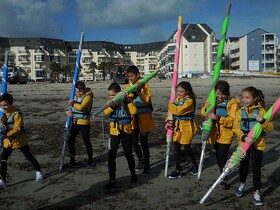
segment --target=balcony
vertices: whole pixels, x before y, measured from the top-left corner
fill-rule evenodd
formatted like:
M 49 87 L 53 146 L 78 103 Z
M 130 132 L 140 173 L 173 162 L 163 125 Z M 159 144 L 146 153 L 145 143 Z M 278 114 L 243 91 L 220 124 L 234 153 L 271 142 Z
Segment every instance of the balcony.
M 24 63 L 30 63 L 30 59 L 26 57 L 19 57 L 19 62 Z
M 26 50 L 22 49 L 18 51 L 18 54 L 21 55 L 29 55 L 30 54 L 29 50 Z

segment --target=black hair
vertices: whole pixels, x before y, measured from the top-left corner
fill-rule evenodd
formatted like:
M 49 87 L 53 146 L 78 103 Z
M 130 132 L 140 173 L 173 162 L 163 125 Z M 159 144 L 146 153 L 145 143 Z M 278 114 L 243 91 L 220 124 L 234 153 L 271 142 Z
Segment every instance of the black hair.
M 131 73 L 136 74 L 140 73 L 138 67 L 133 65 L 132 65 L 128 67 L 126 71 L 127 73 Z
M 215 88 L 215 90 L 219 89 L 220 90 L 222 94 L 229 96 L 230 96 L 230 86 L 227 81 L 221 80 L 220 80 L 216 83 Z
M 111 86 L 108 87 L 108 91 L 112 90 L 113 91 L 116 93 L 120 92 L 121 90 L 121 88 L 119 84 L 117 83 L 113 83 L 109 85 Z
M 184 90 L 188 92 L 189 97 L 193 100 L 194 104 L 196 104 L 196 96 L 190 83 L 186 81 L 183 81 L 179 83 L 176 87 L 176 88 L 180 87 L 184 89 Z
M 13 103 L 13 96 L 11 94 L 5 93 L 1 95 L 0 98 L 0 102 L 5 101 L 9 104 L 12 105 Z
M 246 92 L 245 91 L 249 92 L 252 96 L 254 100 L 254 105 L 260 104 L 264 109 L 265 107 L 265 105 L 264 96 L 261 90 L 258 89 L 252 86 L 244 88 L 242 92 Z
M 83 81 L 79 81 L 75 84 L 75 88 L 77 88 L 79 90 L 83 90 L 83 92 L 86 88 L 85 83 Z

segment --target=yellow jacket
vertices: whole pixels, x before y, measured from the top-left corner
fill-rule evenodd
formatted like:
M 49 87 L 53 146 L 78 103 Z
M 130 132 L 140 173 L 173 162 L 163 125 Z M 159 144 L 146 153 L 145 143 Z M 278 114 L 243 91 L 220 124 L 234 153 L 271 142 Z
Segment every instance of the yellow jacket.
M 93 93 L 90 88 L 86 88 L 87 91 L 81 103 L 74 103 L 73 108 L 78 111 L 90 113 L 92 108 L 93 100 Z M 77 122 L 76 123 L 76 124 L 81 125 L 86 125 L 90 124 L 90 118 L 86 119 L 72 119 Z
M 174 120 L 174 126 L 173 141 L 177 141 L 181 144 L 190 144 L 192 140 L 193 137 L 197 131 L 197 127 L 195 122 L 193 121 L 195 120 Z M 195 111 L 195 107 L 192 99 L 191 99 L 187 96 L 186 95 L 186 100 L 182 106 L 179 106 L 173 103 L 169 103 L 168 108 L 168 109 L 173 115 L 180 116 L 185 115 L 189 113 L 191 113 Z M 179 102 L 184 99 L 179 99 L 177 96 L 177 101 Z
M 241 138 L 245 135 L 241 128 L 240 124 L 242 119 L 242 114 L 241 109 L 239 109 L 236 114 L 234 121 L 234 124 L 233 129 L 234 133 L 237 137 L 238 141 L 238 146 L 241 146 L 242 142 Z M 260 109 L 258 115 L 262 116 L 265 114 L 266 110 L 260 105 L 256 105 L 245 109 L 247 116 L 250 117 L 253 113 L 255 109 Z M 259 150 L 264 151 L 266 146 L 265 144 L 265 140 L 264 136 L 260 136 L 253 144 L 254 147 Z M 265 132 L 271 132 L 273 129 L 273 123 L 268 121 L 266 121 L 262 124 L 261 125 L 262 127 Z
M 126 133 L 132 134 L 132 122 L 128 124 L 122 125 L 117 122 L 110 122 L 110 134 L 113 135 L 118 136 L 120 134 L 120 130 L 122 130 Z M 127 106 L 129 114 L 132 115 L 136 114 L 137 110 L 137 109 L 133 103 L 128 103 Z M 104 114 L 109 115 L 115 110 L 110 107 L 108 107 L 108 108 L 104 110 Z
M 208 141 L 210 144 L 214 144 L 217 142 L 223 144 L 231 144 L 233 140 L 233 128 L 234 120 L 236 112 L 239 108 L 240 104 L 240 100 L 236 97 L 232 97 L 228 102 L 226 106 L 226 109 L 228 116 L 225 117 L 221 116 L 218 121 L 213 121 L 212 129 L 211 130 Z M 206 105 L 208 101 L 207 100 L 205 104 L 202 108 L 201 110 L 201 114 L 204 118 L 206 115 Z M 214 113 L 218 113 L 216 108 Z
M 138 127 L 140 131 L 140 133 L 144 133 L 149 132 L 155 129 L 155 123 L 151 112 L 146 112 L 144 113 L 133 115 L 133 129 L 135 129 Z M 142 89 L 141 93 L 138 94 L 140 98 L 141 101 L 148 106 L 149 105 L 151 105 L 151 96 L 150 87 L 148 83 L 145 83 Z M 130 83 L 126 85 L 125 89 L 127 89 L 134 84 L 131 83 L 130 81 Z M 127 96 L 130 97 L 135 97 L 135 93 L 131 93 Z
M 7 134 L 6 132 L 7 138 L 4 139 L 4 146 L 5 148 L 9 148 L 9 147 L 14 149 L 22 147 L 26 145 L 27 145 L 27 137 L 26 133 L 23 128 L 23 120 L 22 115 L 19 110 L 17 110 L 13 105 L 10 111 L 10 112 L 5 113 L 7 117 L 8 120 L 12 120 L 13 122 L 13 128 L 9 129 L 10 126 L 8 124 L 7 130 Z M 13 114 L 15 113 L 14 117 L 11 118 L 13 119 L 9 119 L 12 114 Z

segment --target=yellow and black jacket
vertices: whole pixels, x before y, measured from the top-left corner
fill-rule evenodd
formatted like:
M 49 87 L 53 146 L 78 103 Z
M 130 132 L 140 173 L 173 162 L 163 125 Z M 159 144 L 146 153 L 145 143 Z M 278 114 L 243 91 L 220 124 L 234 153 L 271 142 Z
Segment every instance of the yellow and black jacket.
M 72 110 L 73 115 L 72 119 L 75 124 L 82 125 L 86 125 L 90 124 L 90 115 L 92 107 L 93 101 L 93 92 L 90 90 L 92 89 L 87 88 L 86 91 L 85 95 L 79 98 L 78 99 L 75 95 L 74 102 L 74 104 Z
M 132 115 L 136 114 L 137 110 L 134 104 L 133 103 L 129 103 L 127 104 L 123 102 L 121 102 L 123 103 L 115 108 L 108 107 L 108 108 L 104 110 L 104 114 L 109 115 L 110 125 L 110 134 L 113 135 L 117 136 L 121 133 L 119 132 L 122 131 L 129 134 L 132 134 L 132 128 L 133 120 Z M 127 112 L 126 113 L 123 117 L 121 116 L 122 112 L 123 111 Z
M 23 118 L 21 113 L 16 107 L 12 106 L 10 111 L 5 113 L 7 118 L 7 124 L 6 137 L 4 140 L 4 146 L 5 148 L 9 148 L 9 147 L 14 149 L 22 147 L 26 145 L 27 145 L 27 135 L 25 129 L 24 131 L 23 122 Z
M 155 129 L 155 123 L 152 114 L 153 109 L 152 108 L 151 96 L 150 87 L 148 83 L 145 83 L 142 89 L 141 93 L 137 94 L 138 93 L 131 93 L 127 96 L 133 98 L 133 101 L 137 109 L 137 114 L 133 116 L 133 129 L 139 128 L 140 133 L 144 133 L 149 132 Z M 128 88 L 133 85 L 131 82 L 130 83 L 126 85 L 125 89 L 129 89 Z
M 242 146 L 242 139 L 246 136 L 248 132 L 253 126 L 253 125 L 258 122 L 255 120 L 256 114 L 262 116 L 265 114 L 266 110 L 260 105 L 255 105 L 248 108 L 243 107 L 237 111 L 234 121 L 234 124 L 233 129 L 234 133 L 237 137 L 238 141 L 238 146 Z M 261 125 L 263 129 L 263 133 L 261 135 L 253 144 L 254 147 L 259 150 L 264 151 L 266 146 L 265 141 L 265 132 L 271 132 L 273 129 L 273 123 L 268 121 L 266 121 Z M 244 127 L 248 127 L 248 129 L 244 128 Z M 244 126 L 244 124 L 248 125 Z
M 176 98 L 175 103 L 169 103 L 168 108 L 169 111 L 173 114 L 174 124 L 173 140 L 178 142 L 181 144 L 190 144 L 193 138 L 193 137 L 197 131 L 197 127 L 195 121 L 194 123 L 195 105 L 192 99 L 188 97 L 190 96 L 187 96 L 181 99 L 178 97 Z
M 213 122 L 212 128 L 210 133 L 208 142 L 211 144 L 215 144 L 217 142 L 223 144 L 231 144 L 233 140 L 233 128 L 234 120 L 236 113 L 236 112 L 239 108 L 240 104 L 240 100 L 236 97 L 234 97 L 229 99 L 223 109 L 225 109 L 226 115 L 224 116 L 219 116 L 218 120 Z M 208 101 L 207 100 L 205 104 L 202 108 L 201 110 L 201 114 L 204 118 L 206 115 L 206 109 L 207 109 L 206 105 Z M 216 114 L 217 115 L 219 107 L 220 104 L 217 104 L 215 108 L 214 114 Z

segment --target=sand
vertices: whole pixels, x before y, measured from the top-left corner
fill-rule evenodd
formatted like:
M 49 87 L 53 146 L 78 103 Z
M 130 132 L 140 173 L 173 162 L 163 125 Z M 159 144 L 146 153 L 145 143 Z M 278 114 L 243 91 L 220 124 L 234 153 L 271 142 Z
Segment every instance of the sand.
M 207 153 L 201 179 L 199 182 L 189 173 L 191 165 L 187 158 L 182 157 L 182 164 L 185 174 L 181 179 L 171 180 L 164 177 L 165 156 L 166 148 L 166 132 L 164 128 L 164 120 L 166 116 L 169 98 L 171 81 L 167 80 L 160 81 L 153 79 L 150 83 L 154 108 L 154 116 L 157 126 L 156 130 L 150 133 L 151 169 L 149 176 L 143 176 L 138 171 L 138 183 L 131 183 L 127 164 L 120 146 L 117 161 L 117 184 L 115 189 L 106 191 L 103 187 L 107 182 L 108 178 L 107 165 L 107 141 L 109 137 L 107 118 L 101 115 L 91 120 L 91 140 L 93 145 L 94 157 L 97 164 L 95 168 L 85 166 L 73 169 L 58 170 L 63 140 L 63 131 L 66 118 L 64 112 L 68 103 L 71 87 L 71 83 L 29 83 L 25 85 L 8 85 L 8 91 L 14 95 L 15 100 L 14 104 L 20 108 L 24 116 L 25 127 L 28 133 L 30 149 L 38 160 L 43 170 L 46 174 L 46 178 L 41 182 L 35 182 L 35 172 L 30 164 L 17 149 L 8 160 L 7 191 L 0 190 L 0 209 L 135 209 L 254 209 L 252 193 L 252 175 L 250 171 L 245 194 L 242 198 L 237 198 L 234 193 L 239 181 L 237 171 L 232 172 L 229 182 L 230 187 L 227 191 L 217 188 L 203 206 L 198 203 L 214 181 L 219 177 L 218 169 L 211 145 L 207 145 Z M 280 118 L 278 113 L 274 120 L 274 132 L 267 134 L 267 148 L 264 154 L 262 173 L 262 183 L 261 192 L 264 197 L 264 206 L 260 209 L 280 209 L 279 195 L 280 191 L 280 173 L 279 154 Z M 263 90 L 268 108 L 279 96 L 280 78 L 221 78 L 226 79 L 231 86 L 231 95 L 240 97 L 242 87 L 253 86 Z M 189 79 L 198 98 L 197 103 L 196 119 L 197 125 L 201 125 L 202 120 L 199 114 L 201 108 L 208 95 L 210 88 L 211 79 L 190 78 Z M 107 88 L 110 82 L 102 82 L 94 83 L 86 83 L 95 93 L 93 109 L 95 111 L 107 102 Z M 76 144 L 78 161 L 84 162 L 87 156 L 80 134 Z M 197 160 L 199 160 L 201 145 L 201 130 L 195 136 L 192 144 Z M 174 162 L 171 155 L 169 173 L 174 169 Z M 230 153 L 236 149 L 236 140 L 231 147 Z M 65 154 L 65 162 L 69 162 L 69 155 Z

